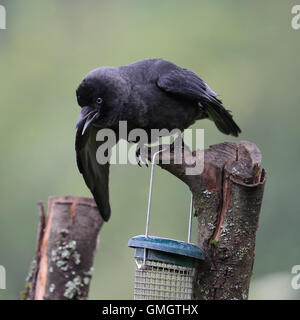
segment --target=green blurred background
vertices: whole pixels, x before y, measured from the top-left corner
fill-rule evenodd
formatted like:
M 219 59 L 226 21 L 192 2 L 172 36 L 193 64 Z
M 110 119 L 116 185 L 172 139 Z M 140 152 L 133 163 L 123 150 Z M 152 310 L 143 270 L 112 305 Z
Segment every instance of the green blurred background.
M 251 299 L 300 298 L 300 290 L 293 290 L 290 285 L 292 265 L 300 264 L 299 215 L 299 161 L 300 155 L 299 132 L 300 70 L 299 66 L 300 32 L 291 28 L 291 8 L 297 2 L 284 0 L 247 1 L 150 1 L 142 0 L 120 1 L 30 0 L 24 1 L 0 1 L 7 9 L 7 30 L 0 30 L 0 131 L 1 143 L 0 178 L 1 193 L 0 234 L 0 262 L 7 270 L 7 290 L 0 290 L 0 299 L 19 299 L 19 293 L 23 288 L 28 269 L 34 253 L 37 227 L 37 201 L 42 199 L 46 205 L 48 196 L 69 194 L 91 196 L 76 168 L 74 146 L 75 123 L 80 111 L 75 98 L 75 89 L 85 74 L 92 69 L 104 65 L 119 66 L 150 57 L 163 57 L 200 74 L 214 90 L 221 93 L 224 104 L 230 108 L 243 131 L 239 139 L 255 142 L 261 150 L 268 177 L 257 237 L 256 256 L 250 294 Z M 130 237 L 144 232 L 150 169 L 129 165 L 112 165 L 110 183 L 112 218 L 102 229 L 90 295 L 91 299 L 131 299 L 133 294 L 134 268 L 133 250 L 126 247 Z M 151 234 L 186 240 L 188 219 L 189 189 L 176 178 L 157 168 L 153 198 Z M 220 134 L 210 121 L 197 122 L 194 128 L 205 128 L 205 145 L 238 140 Z

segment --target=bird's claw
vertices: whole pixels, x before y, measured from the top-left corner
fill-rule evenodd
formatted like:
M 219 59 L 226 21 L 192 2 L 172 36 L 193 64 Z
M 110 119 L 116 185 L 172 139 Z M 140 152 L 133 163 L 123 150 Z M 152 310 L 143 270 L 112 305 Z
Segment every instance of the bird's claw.
M 141 168 L 143 163 L 147 168 L 148 166 L 148 147 L 146 145 L 142 144 L 138 144 L 136 151 L 136 159 L 137 163 Z

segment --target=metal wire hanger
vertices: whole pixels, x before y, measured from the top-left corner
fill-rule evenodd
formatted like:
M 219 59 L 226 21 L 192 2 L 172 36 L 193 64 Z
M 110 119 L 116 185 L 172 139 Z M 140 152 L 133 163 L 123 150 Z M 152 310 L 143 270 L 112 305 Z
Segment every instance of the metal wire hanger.
M 147 216 L 146 227 L 145 236 L 148 237 L 149 233 L 150 214 L 151 210 L 152 195 L 153 185 L 154 171 L 156 156 L 160 153 L 166 150 L 167 149 L 165 149 L 155 152 L 152 158 L 151 174 L 150 181 L 149 194 L 148 201 Z M 187 242 L 190 243 L 191 243 L 192 222 L 193 206 L 193 194 L 191 193 L 190 205 L 189 218 L 188 237 Z

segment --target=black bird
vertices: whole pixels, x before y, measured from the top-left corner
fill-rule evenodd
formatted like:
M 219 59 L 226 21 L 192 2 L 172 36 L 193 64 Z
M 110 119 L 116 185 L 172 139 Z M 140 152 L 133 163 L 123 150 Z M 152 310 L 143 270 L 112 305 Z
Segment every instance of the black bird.
M 112 67 L 102 67 L 94 70 L 87 74 L 80 84 L 76 91 L 78 104 L 82 108 L 77 124 L 77 131 L 75 144 L 77 157 L 77 165 L 94 197 L 102 217 L 106 222 L 110 217 L 111 211 L 109 201 L 108 181 L 109 177 L 109 163 L 99 165 L 96 159 L 96 151 L 99 144 L 96 140 L 96 133 L 101 128 L 110 128 L 117 133 L 119 121 L 127 121 L 128 130 L 140 128 L 148 132 L 152 129 L 166 129 L 171 130 L 177 128 L 182 131 L 191 125 L 197 120 L 207 118 L 213 120 L 219 130 L 225 134 L 236 136 L 242 131 L 232 119 L 231 114 L 223 106 L 216 93 L 195 73 L 187 69 L 182 68 L 164 59 L 147 59 L 116 68 Z

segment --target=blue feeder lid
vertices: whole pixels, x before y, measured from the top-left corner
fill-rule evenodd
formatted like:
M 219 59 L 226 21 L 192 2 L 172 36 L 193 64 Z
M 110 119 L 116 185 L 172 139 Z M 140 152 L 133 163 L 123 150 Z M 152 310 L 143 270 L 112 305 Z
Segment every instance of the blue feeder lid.
M 194 266 L 196 261 L 204 259 L 204 252 L 197 246 L 193 244 L 182 241 L 175 240 L 171 239 L 152 236 L 139 235 L 132 238 L 128 241 L 128 246 L 135 248 L 135 258 L 144 258 L 144 250 L 147 249 L 146 254 L 146 259 L 149 260 L 157 261 L 190 267 Z

